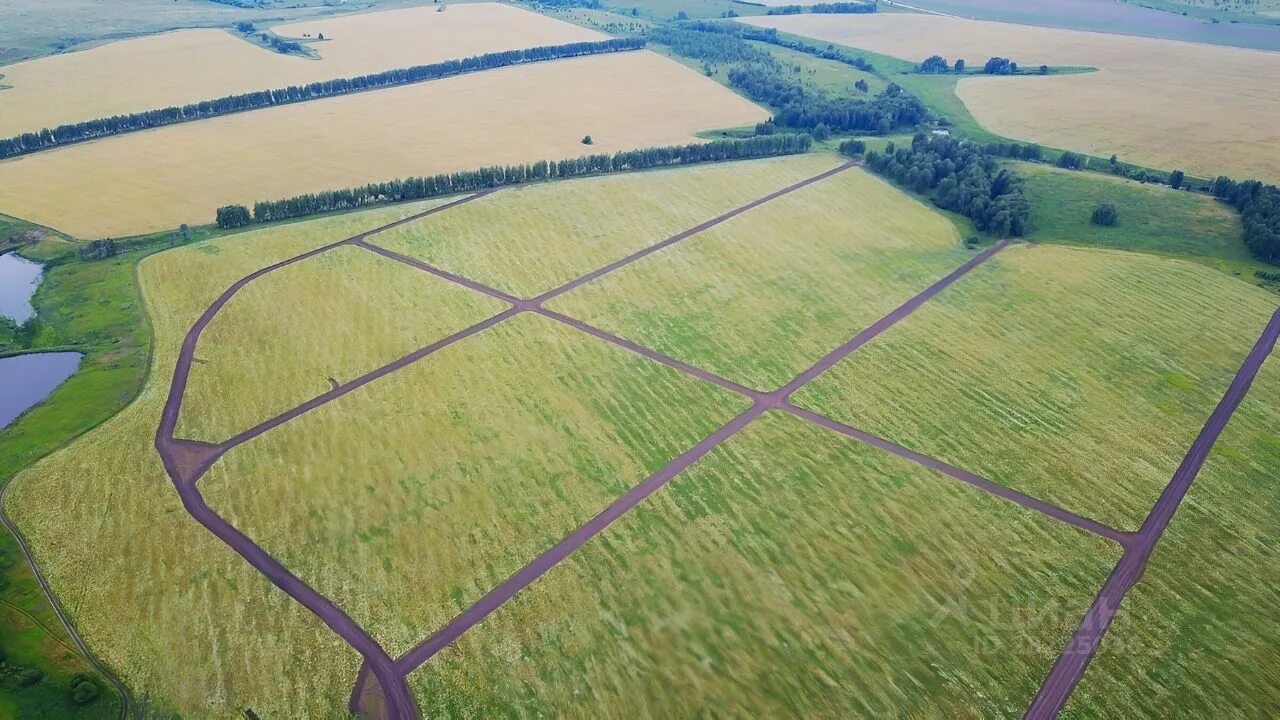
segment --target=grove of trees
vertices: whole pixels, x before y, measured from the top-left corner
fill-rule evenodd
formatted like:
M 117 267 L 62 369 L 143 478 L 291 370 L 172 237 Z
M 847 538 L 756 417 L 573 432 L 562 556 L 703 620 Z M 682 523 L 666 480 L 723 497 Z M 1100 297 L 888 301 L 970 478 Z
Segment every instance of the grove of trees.
M 1280 187 L 1255 180 L 1237 181 L 1225 176 L 1220 176 L 1212 183 L 1211 192 L 1215 197 L 1236 207 L 1241 214 L 1245 244 L 1254 256 L 1268 263 L 1280 265 Z
M 1022 178 L 1008 168 L 1001 168 L 995 157 L 987 152 L 984 146 L 974 142 L 960 141 L 945 136 L 931 137 L 917 132 L 910 148 L 900 148 L 882 153 L 874 151 L 866 153 L 866 163 L 871 169 L 920 194 L 928 196 L 938 207 L 965 215 L 974 221 L 979 230 L 1001 237 L 1021 236 L 1030 230 L 1030 203 L 1026 195 Z
M 925 59 L 918 67 L 919 72 L 927 74 L 945 73 L 949 71 L 950 67 L 948 61 L 939 55 L 935 54 Z
M 320 213 L 364 207 L 377 204 L 422 199 L 457 193 L 557 178 L 570 178 L 641 169 L 802 153 L 809 150 L 813 138 L 806 134 L 789 133 L 675 146 L 655 147 L 554 161 L 540 161 L 528 164 L 490 167 L 426 177 L 413 177 L 340 190 L 302 195 L 282 200 L 257 202 L 254 206 L 251 219 L 247 207 L 229 206 L 217 209 L 216 220 L 219 227 L 227 228 L 299 217 Z
M 0 159 L 87 140 L 249 110 L 293 103 L 366 90 L 408 84 L 471 72 L 533 62 L 595 54 L 635 50 L 645 47 L 643 38 L 618 38 L 602 41 L 584 42 L 491 53 L 471 57 L 353 77 L 230 96 L 181 106 L 92 120 L 24 134 L 0 141 Z

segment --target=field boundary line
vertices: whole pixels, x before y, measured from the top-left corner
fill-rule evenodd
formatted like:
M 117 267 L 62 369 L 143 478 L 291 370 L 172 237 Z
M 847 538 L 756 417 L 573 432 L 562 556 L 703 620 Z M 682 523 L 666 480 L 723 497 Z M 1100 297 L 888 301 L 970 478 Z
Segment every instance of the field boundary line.
M 1027 720 L 1047 720 L 1057 717 L 1082 678 L 1127 593 L 1143 576 L 1149 559 L 1205 462 L 1210 451 L 1247 394 L 1257 374 L 1274 349 L 1280 334 L 1280 309 L 1277 309 L 1235 375 L 1230 385 L 1205 423 L 1138 532 L 1105 582 L 1074 633 L 1062 650 L 1024 715 Z

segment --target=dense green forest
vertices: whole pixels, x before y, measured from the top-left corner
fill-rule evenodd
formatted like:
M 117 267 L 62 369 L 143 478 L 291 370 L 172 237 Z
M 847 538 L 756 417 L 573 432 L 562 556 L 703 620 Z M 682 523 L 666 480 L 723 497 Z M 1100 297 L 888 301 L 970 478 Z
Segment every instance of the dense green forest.
M 643 38 L 618 38 L 603 41 L 575 43 L 499 52 L 359 76 L 230 96 L 191 104 L 76 123 L 24 134 L 0 141 L 0 159 L 87 140 L 244 111 L 300 102 L 372 89 L 390 87 L 513 65 L 594 54 L 635 50 L 645 47 Z
M 1238 182 L 1225 176 L 1219 176 L 1212 185 L 1211 191 L 1216 198 L 1234 205 L 1240 211 L 1243 223 L 1245 243 L 1250 252 L 1265 262 L 1280 265 L 1280 188 L 1274 185 L 1265 185 L 1256 179 Z
M 1010 169 L 1002 168 L 996 158 L 983 145 L 942 136 L 932 138 L 917 132 L 909 148 L 886 149 L 884 153 L 873 151 L 866 154 L 867 165 L 874 171 L 889 178 L 915 192 L 930 197 L 938 207 L 965 215 L 982 231 L 1002 237 L 1020 237 L 1030 230 L 1031 206 L 1025 192 L 1022 178 Z
M 543 161 L 527 164 L 488 167 L 475 170 L 395 180 L 352 188 L 298 196 L 281 200 L 257 202 L 253 209 L 251 221 L 260 223 L 300 217 L 320 213 L 358 208 L 382 203 L 399 202 L 557 178 L 569 178 L 651 168 L 802 153 L 809 150 L 813 138 L 803 134 L 776 134 L 742 139 L 730 139 L 684 145 L 648 148 L 555 161 Z M 217 210 L 217 222 L 222 227 L 238 227 L 251 223 L 247 208 L 232 205 Z

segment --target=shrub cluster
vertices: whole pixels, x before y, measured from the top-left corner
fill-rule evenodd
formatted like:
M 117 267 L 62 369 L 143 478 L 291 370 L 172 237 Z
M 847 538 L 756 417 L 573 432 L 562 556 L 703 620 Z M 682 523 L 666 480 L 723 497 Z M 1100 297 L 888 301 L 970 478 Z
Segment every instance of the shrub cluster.
M 910 147 L 882 153 L 872 151 L 866 155 L 866 163 L 873 171 L 890 178 L 916 192 L 930 197 L 937 207 L 967 215 L 981 231 L 1002 237 L 1021 236 L 1030 230 L 1030 203 L 1025 194 L 1022 178 L 1011 170 L 1000 167 L 995 157 L 987 153 L 981 144 L 944 137 L 930 137 L 917 132 Z
M 523 165 L 497 166 L 427 177 L 414 177 L 344 189 L 256 203 L 251 218 L 247 207 L 229 206 L 217 210 L 217 225 L 224 228 L 300 217 L 320 213 L 358 208 L 383 203 L 407 201 L 555 178 L 568 178 L 639 169 L 791 154 L 806 152 L 811 147 L 812 137 L 800 134 L 779 134 L 752 138 L 720 140 L 708 143 L 649 148 L 556 161 L 541 161 Z
M 644 39 L 620 38 L 594 42 L 584 42 L 500 52 L 360 76 L 237 95 L 185 105 L 70 124 L 0 140 L 0 159 L 86 140 L 244 111 L 299 102 L 377 88 L 408 84 L 471 72 L 533 62 L 585 55 L 634 50 L 644 47 Z

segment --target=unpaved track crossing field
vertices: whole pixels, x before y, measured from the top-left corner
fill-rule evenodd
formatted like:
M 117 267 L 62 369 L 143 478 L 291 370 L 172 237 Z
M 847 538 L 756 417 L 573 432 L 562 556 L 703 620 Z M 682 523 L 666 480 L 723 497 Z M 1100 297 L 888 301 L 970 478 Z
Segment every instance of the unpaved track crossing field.
M 480 713 L 822 714 L 1015 715 L 1024 710 L 1120 552 L 1133 552 L 1135 537 L 1033 497 L 999 490 L 983 477 L 792 404 L 791 397 L 832 376 L 1005 258 L 1029 251 L 1001 242 L 946 265 L 774 384 L 758 390 L 546 306 L 652 263 L 759 213 L 763 227 L 789 200 L 863 172 L 849 164 L 824 169 L 715 215 L 528 300 L 380 245 L 381 237 L 500 199 L 503 192 L 271 228 L 158 256 L 144 265 L 144 277 L 193 280 L 182 292 L 148 283 L 149 304 L 174 303 L 157 323 L 157 374 L 139 401 L 103 428 L 19 478 L 16 494 L 56 588 L 128 536 L 84 547 L 86 530 L 106 536 L 101 505 L 127 503 L 124 528 L 200 538 L 202 555 L 162 555 L 134 541 L 128 585 L 147 566 L 168 603 L 193 612 L 171 618 L 193 658 L 184 668 L 192 686 L 220 691 L 180 693 L 157 667 L 141 674 L 162 704 L 197 715 L 229 706 L 319 715 L 381 699 L 380 717 Z M 496 314 L 348 381 L 221 443 L 193 443 L 174 436 L 205 333 L 258 283 L 301 270 L 324 274 L 316 259 L 362 252 L 504 306 Z M 93 440 L 100 455 L 137 442 L 140 428 L 165 462 L 146 452 L 136 476 L 118 476 L 119 461 L 79 452 Z M 791 251 L 857 267 L 828 244 L 811 242 Z M 58 502 L 71 481 L 78 491 L 111 488 L 97 504 Z M 245 627 L 240 592 L 254 613 L 281 615 L 282 625 Z M 764 241 L 744 230 L 724 258 Z M 205 596 L 172 595 L 194 576 Z M 132 640 L 98 624 L 106 645 Z M 920 254 L 942 252 L 928 238 L 914 238 Z M 225 624 L 222 603 L 233 606 L 239 623 Z M 871 213 L 847 213 L 848 232 Z M 761 282 L 762 295 L 795 287 Z M 263 577 L 286 593 L 262 593 Z M 194 530 L 187 513 L 219 539 Z M 136 669 L 147 657 L 123 653 Z
M 113 137 L 0 162 L 0 205 L 6 212 L 84 238 L 117 237 L 212 221 L 215 208 L 232 203 L 246 204 L 402 177 L 472 169 L 486 165 L 549 160 L 694 141 L 698 131 L 754 123 L 768 118 L 765 111 L 713 81 L 673 61 L 645 50 L 509 67 L 411 85 L 265 109 Z M 587 133 L 595 140 L 591 147 L 580 143 Z
M 71 123 L 198 102 L 212 98 L 366 74 L 499 51 L 604 39 L 600 33 L 509 5 L 480 3 L 452 6 L 442 14 L 434 6 L 314 19 L 271 28 L 283 37 L 325 36 L 326 40 L 307 45 L 321 56 L 317 59 L 282 54 L 257 46 L 223 29 L 186 30 L 115 42 L 96 48 L 0 67 L 7 90 L 0 91 L 0 138 Z
M 1276 304 L 1272 294 L 1227 275 L 1190 262 L 1111 252 L 1040 246 L 1011 248 L 798 394 L 796 403 L 1120 529 L 1136 530 L 1239 366 L 1241 350 L 1260 334 Z
M 1223 174 L 1272 182 L 1280 181 L 1280 92 L 1280 53 L 1144 38 L 994 23 L 925 15 L 887 13 L 871 15 L 805 15 L 747 18 L 746 22 L 919 62 L 937 52 L 953 62 L 963 57 L 971 67 L 979 67 L 991 56 L 1010 57 L 1028 69 L 1042 64 L 1097 67 L 1101 72 L 1049 77 L 975 77 L 960 80 L 957 93 L 980 124 L 992 133 L 1106 157 L 1116 152 L 1123 160 L 1165 170 L 1180 169 L 1205 178 Z

